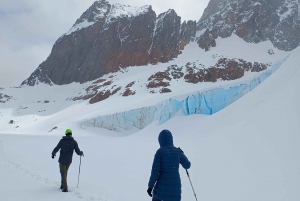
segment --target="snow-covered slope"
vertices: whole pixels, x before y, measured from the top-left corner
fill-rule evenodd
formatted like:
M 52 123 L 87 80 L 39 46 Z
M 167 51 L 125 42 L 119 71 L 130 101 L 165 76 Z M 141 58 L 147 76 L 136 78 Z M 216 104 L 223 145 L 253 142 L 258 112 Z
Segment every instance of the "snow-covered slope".
M 0 99 L 3 103 L 0 104 L 2 119 L 0 131 L 8 133 L 15 132 L 23 133 L 40 132 L 47 132 L 56 126 L 63 125 L 72 122 L 77 124 L 86 118 L 88 119 L 93 117 L 113 114 L 143 107 L 151 106 L 173 97 L 200 91 L 203 91 L 224 86 L 234 86 L 252 79 L 259 77 L 260 73 L 270 70 L 272 65 L 288 56 L 290 52 L 279 51 L 269 42 L 265 42 L 257 44 L 247 43 L 233 34 L 232 38 L 218 39 L 218 46 L 210 51 L 206 52 L 198 47 L 196 43 L 189 44 L 180 56 L 176 59 L 165 64 L 128 68 L 122 71 L 104 76 L 99 80 L 97 80 L 83 84 L 75 83 L 59 86 L 55 85 L 51 86 L 41 84 L 33 87 L 9 88 L 0 90 Z M 207 70 L 217 62 L 221 58 L 226 58 L 234 61 L 240 59 L 252 63 L 256 62 L 269 64 L 269 69 L 259 73 L 255 72 L 245 71 L 244 76 L 239 79 L 231 80 L 227 80 L 219 79 L 215 82 L 205 82 L 189 83 L 183 76 L 173 79 L 170 73 L 170 80 L 157 78 L 151 80 L 154 75 L 167 71 L 170 67 L 175 66 L 182 69 L 179 73 L 188 74 L 186 67 L 187 63 L 192 67 L 196 67 L 195 72 L 200 69 Z M 157 83 L 165 83 L 170 86 L 159 85 L 154 87 L 150 86 L 151 82 Z M 48 122 L 46 128 L 42 127 L 41 121 Z M 170 90 L 168 93 L 161 93 L 166 88 Z M 11 120 L 17 121 L 11 125 L 7 123 Z M 96 104 L 91 104 L 91 98 L 95 100 Z M 272 49 L 273 54 L 267 53 Z M 91 97 L 100 97 L 98 100 Z
M 5 184 L 0 189 L 0 200 L 26 200 L 38 201 L 44 194 L 45 200 L 104 200 L 111 201 L 123 200 L 127 201 L 150 199 L 146 192 L 152 162 L 155 151 L 159 148 L 157 140 L 158 133 L 163 129 L 167 128 L 173 132 L 175 146 L 180 146 L 191 161 L 190 175 L 199 200 L 222 201 L 240 200 L 247 201 L 295 201 L 300 199 L 300 161 L 299 157 L 300 149 L 300 114 L 300 95 L 298 91 L 300 71 L 300 48 L 298 48 L 274 74 L 251 92 L 223 110 L 211 116 L 195 115 L 184 117 L 176 117 L 161 125 L 154 123 L 133 135 L 125 137 L 107 137 L 111 135 L 119 135 L 112 132 L 100 129 L 92 130 L 80 130 L 74 127 L 74 135 L 85 154 L 82 162 L 79 189 L 76 189 L 79 158 L 74 156 L 74 161 L 69 171 L 68 181 L 71 192 L 67 194 L 62 194 L 58 191 L 60 175 L 57 162 L 51 159 L 50 154 L 60 137 L 60 133 L 53 133 L 47 136 L 37 133 L 31 133 L 39 135 L 0 135 L 0 175 Z M 181 168 L 182 188 L 182 200 L 193 200 L 194 196 L 184 170 Z M 71 109 L 59 114 L 62 116 L 71 111 Z

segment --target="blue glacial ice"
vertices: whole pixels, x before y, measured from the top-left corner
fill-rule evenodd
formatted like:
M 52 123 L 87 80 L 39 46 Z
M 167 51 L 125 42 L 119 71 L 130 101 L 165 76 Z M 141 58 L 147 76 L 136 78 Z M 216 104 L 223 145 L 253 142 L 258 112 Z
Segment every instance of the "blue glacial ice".
M 161 125 L 177 115 L 189 115 L 198 114 L 211 115 L 216 113 L 225 108 L 255 88 L 276 71 L 287 58 L 285 59 L 275 64 L 270 68 L 257 74 L 258 76 L 245 81 L 243 81 L 233 85 L 214 88 L 215 89 L 205 90 L 171 98 L 170 98 L 155 105 L 109 115 L 101 116 L 86 120 L 81 123 L 82 126 L 89 127 L 99 127 L 119 132 L 122 131 L 127 131 L 135 129 L 142 129 L 153 122 L 158 121 Z

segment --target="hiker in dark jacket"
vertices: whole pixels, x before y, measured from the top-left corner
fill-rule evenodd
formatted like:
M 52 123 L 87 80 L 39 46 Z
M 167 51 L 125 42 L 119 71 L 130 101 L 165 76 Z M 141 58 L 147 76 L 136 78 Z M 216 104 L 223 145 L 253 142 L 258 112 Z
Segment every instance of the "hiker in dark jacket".
M 190 168 L 191 164 L 187 157 L 186 157 L 181 149 L 174 147 L 172 133 L 168 130 L 164 130 L 160 132 L 158 139 L 160 145 L 160 149 L 158 149 L 155 155 L 152 167 L 151 176 L 149 180 L 147 193 L 152 197 L 152 189 L 153 191 L 153 201 L 181 201 L 181 181 L 179 173 L 179 163 L 186 169 Z
M 72 136 L 72 131 L 68 128 L 65 133 L 66 136 L 61 139 L 58 144 L 54 149 L 52 153 L 52 156 L 53 160 L 56 155 L 56 154 L 60 149 L 60 154 L 59 161 L 58 159 L 60 169 L 61 177 L 61 184 L 60 189 L 64 192 L 68 192 L 67 179 L 67 173 L 70 166 L 72 162 L 73 151 L 75 150 L 76 153 L 81 156 L 83 155 L 83 152 L 79 149 L 77 141 L 76 142 Z

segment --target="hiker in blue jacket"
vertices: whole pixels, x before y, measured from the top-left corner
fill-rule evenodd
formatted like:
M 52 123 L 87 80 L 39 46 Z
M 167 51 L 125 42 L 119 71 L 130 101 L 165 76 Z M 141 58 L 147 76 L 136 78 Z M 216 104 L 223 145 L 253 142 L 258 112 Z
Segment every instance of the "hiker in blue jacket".
M 190 168 L 191 164 L 187 157 L 184 155 L 183 151 L 179 148 L 174 147 L 172 133 L 168 130 L 164 130 L 160 132 L 158 139 L 160 145 L 160 149 L 158 149 L 155 155 L 152 167 L 151 175 L 149 180 L 147 192 L 151 198 L 153 190 L 153 197 L 152 201 L 181 201 L 181 181 L 179 173 L 179 163 L 186 169 Z
M 68 170 L 72 162 L 72 158 L 74 150 L 77 154 L 78 155 L 83 156 L 83 152 L 79 149 L 77 141 L 72 137 L 72 130 L 68 129 L 67 129 L 65 133 L 66 136 L 62 138 L 54 149 L 52 153 L 52 158 L 54 159 L 56 155 L 56 153 L 60 150 L 59 164 L 61 176 L 61 184 L 60 189 L 64 192 L 68 192 L 67 177 Z

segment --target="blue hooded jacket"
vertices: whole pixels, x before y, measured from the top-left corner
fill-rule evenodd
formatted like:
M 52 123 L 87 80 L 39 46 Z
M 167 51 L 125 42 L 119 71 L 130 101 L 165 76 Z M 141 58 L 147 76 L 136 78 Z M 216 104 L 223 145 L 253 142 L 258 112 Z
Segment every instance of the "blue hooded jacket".
M 191 164 L 187 157 L 178 148 L 174 147 L 172 133 L 168 130 L 163 130 L 159 135 L 158 140 L 160 144 L 160 149 L 158 149 L 155 155 L 153 163 L 152 168 L 150 179 L 148 185 L 149 189 L 154 187 L 153 195 L 156 199 L 164 201 L 181 201 L 181 181 L 179 173 L 179 163 L 186 169 L 190 168 Z

